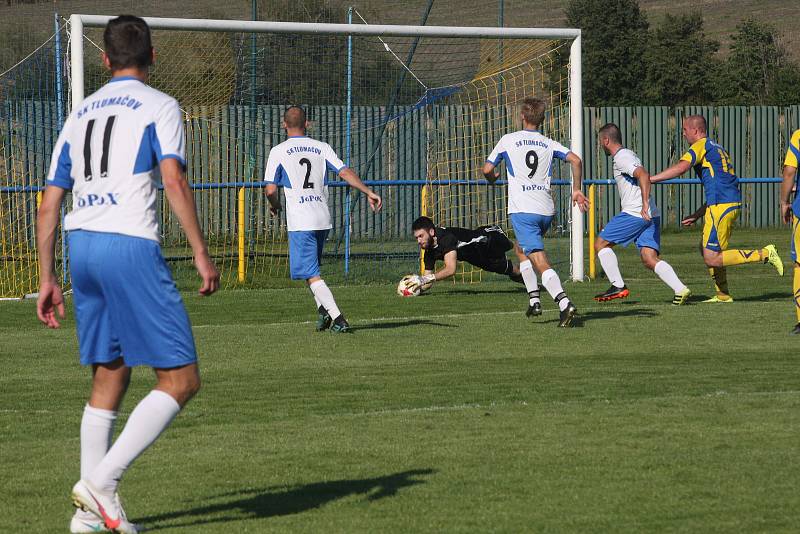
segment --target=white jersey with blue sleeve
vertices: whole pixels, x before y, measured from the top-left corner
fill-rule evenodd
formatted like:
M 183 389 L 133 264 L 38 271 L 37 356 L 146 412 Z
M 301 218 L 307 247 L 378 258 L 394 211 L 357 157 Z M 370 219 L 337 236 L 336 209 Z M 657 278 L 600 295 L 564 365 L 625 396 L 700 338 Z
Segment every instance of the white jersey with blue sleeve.
M 263 181 L 283 187 L 286 201 L 287 231 L 327 230 L 332 227 L 328 204 L 328 193 L 327 180 L 328 172 L 339 173 L 346 167 L 328 144 L 305 136 L 292 136 L 270 150 Z
M 554 159 L 565 160 L 570 151 L 566 147 L 534 130 L 523 130 L 504 135 L 497 144 L 487 160 L 495 166 L 499 164 L 501 160 L 505 161 L 508 178 L 508 213 L 530 213 L 548 216 L 555 215 L 555 207 L 551 192 L 552 165 Z
M 635 152 L 626 148 L 622 148 L 613 155 L 613 171 L 621 202 L 621 211 L 642 219 L 642 195 L 638 180 L 634 176 L 636 169 L 643 167 L 640 159 Z M 649 200 L 650 205 L 649 212 L 651 218 L 659 217 L 660 214 L 652 195 Z
M 46 185 L 72 190 L 72 209 L 65 217 L 64 230 L 85 230 L 126 235 L 160 241 L 156 207 L 158 183 L 161 179 L 157 164 L 166 158 L 174 158 L 185 167 L 185 145 L 182 113 L 176 100 L 132 77 L 116 77 L 81 103 L 69 116 L 54 148 Z

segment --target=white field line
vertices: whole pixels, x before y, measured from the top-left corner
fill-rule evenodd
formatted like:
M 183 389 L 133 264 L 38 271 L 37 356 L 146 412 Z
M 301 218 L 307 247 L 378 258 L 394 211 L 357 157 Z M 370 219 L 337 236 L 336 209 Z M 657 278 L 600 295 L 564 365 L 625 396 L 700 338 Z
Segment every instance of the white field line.
M 800 395 L 800 390 L 782 390 L 778 391 L 742 392 L 731 393 L 724 391 L 717 391 L 696 395 L 672 395 L 618 399 L 581 399 L 566 401 L 531 402 L 522 400 L 516 401 L 491 401 L 487 403 L 468 403 L 449 405 L 436 405 L 421 407 L 395 408 L 389 408 L 357 412 L 347 412 L 336 414 L 309 414 L 309 416 L 324 419 L 343 417 L 365 417 L 422 413 L 430 413 L 513 407 L 520 406 L 525 407 L 532 406 L 555 405 L 588 404 L 600 402 L 606 404 L 626 404 L 635 402 L 673 400 L 685 400 L 707 398 L 738 397 L 791 397 Z M 54 414 L 58 412 L 47 410 L 0 409 L 0 414 Z M 212 412 L 207 410 L 200 412 L 194 409 L 181 417 L 188 417 L 206 415 Z
M 517 315 L 524 316 L 524 310 L 516 310 L 512 311 L 475 312 L 465 313 L 433 314 L 406 316 L 375 317 L 350 320 L 351 325 L 362 324 L 369 324 L 373 322 L 379 322 L 409 320 L 440 319 L 454 319 L 468 317 L 475 317 Z M 229 327 L 234 324 L 237 328 L 261 328 L 273 326 L 284 326 L 313 324 L 317 321 L 284 321 L 280 322 L 268 322 L 256 324 L 247 324 L 227 323 L 194 325 L 192 329 L 216 328 Z M 578 307 L 578 319 L 582 312 L 608 311 L 614 309 L 614 303 L 607 306 Z M 646 309 L 673 308 L 670 303 L 658 304 L 646 304 L 636 303 Z M 774 302 L 762 302 L 746 301 L 747 306 L 758 305 L 774 305 Z M 544 309 L 543 314 L 559 313 L 554 309 Z M 624 311 L 628 308 L 620 308 L 619 311 Z M 530 322 L 536 322 L 533 318 Z
M 380 317 L 353 320 L 349 321 L 352 324 L 368 324 L 376 321 L 380 322 L 390 321 L 447 318 L 456 318 L 476 316 L 499 315 L 513 315 L 515 314 L 524 315 L 524 311 L 497 311 L 495 312 L 479 312 L 455 314 L 436 314 L 412 316 Z M 317 321 L 288 321 L 286 322 L 277 322 L 257 324 L 235 324 L 237 328 L 247 327 L 254 328 L 262 328 L 266 326 L 279 326 L 302 325 L 315 323 Z M 223 324 L 210 324 L 193 326 L 194 329 L 222 327 L 230 327 L 231 323 Z M 543 310 L 546 312 L 553 312 L 556 310 Z
M 685 400 L 705 398 L 736 397 L 770 397 L 779 396 L 792 397 L 800 394 L 800 390 L 783 390 L 772 392 L 742 392 L 730 393 L 723 391 L 718 391 L 696 395 L 671 395 L 622 399 L 583 399 L 567 401 L 531 402 L 522 400 L 516 401 L 493 401 L 484 404 L 476 403 L 469 403 L 444 406 L 437 405 L 425 407 L 386 409 L 326 415 L 312 415 L 319 418 L 342 417 L 368 417 L 375 416 L 458 411 L 523 406 L 521 407 L 551 405 L 591 404 L 600 402 L 606 404 L 626 404 L 636 402 L 672 400 Z

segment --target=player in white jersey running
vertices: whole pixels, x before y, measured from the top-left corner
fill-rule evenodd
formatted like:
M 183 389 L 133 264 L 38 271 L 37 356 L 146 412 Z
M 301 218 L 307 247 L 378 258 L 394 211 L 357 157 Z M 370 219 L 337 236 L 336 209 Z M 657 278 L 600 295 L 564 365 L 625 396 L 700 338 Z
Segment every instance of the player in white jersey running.
M 184 174 L 185 152 L 182 114 L 175 99 L 144 84 L 154 57 L 148 25 L 138 17 L 122 16 L 111 20 L 105 28 L 103 61 L 113 74 L 110 82 L 75 106 L 57 140 L 37 221 L 37 243 L 40 265 L 40 284 L 37 315 L 47 327 L 59 328 L 58 315 L 64 317 L 64 300 L 54 272 L 54 244 L 61 204 L 67 190 L 72 190 L 72 209 L 63 221 L 68 235 L 68 250 L 81 363 L 93 367 L 92 391 L 81 420 L 81 478 L 72 489 L 73 503 L 80 508 L 70 524 L 71 532 L 116 531 L 126 533 L 137 532 L 137 527 L 128 521 L 116 491 L 120 479 L 132 462 L 152 444 L 201 386 L 190 322 L 161 251 L 156 216 L 159 171 L 167 198 L 183 227 L 194 254 L 195 265 L 202 280 L 201 295 L 211 295 L 219 286 L 219 273 L 210 258 L 197 219 L 193 196 Z M 152 366 L 158 379 L 155 388 L 135 406 L 117 440 L 111 445 L 117 411 L 129 383 L 132 366 Z
M 622 211 L 607 223 L 594 244 L 597 256 L 611 284 L 607 291 L 595 296 L 594 300 L 601 302 L 628 297 L 630 293 L 622 277 L 613 247 L 617 245 L 627 246 L 635 241 L 641 255 L 644 266 L 653 271 L 676 293 L 671 302 L 677 306 L 684 304 L 692 293 L 678 277 L 670 264 L 659 258 L 661 247 L 661 216 L 655 203 L 650 195 L 650 175 L 634 151 L 622 146 L 622 135 L 617 124 L 609 123 L 599 129 L 597 140 L 606 155 L 614 157 L 614 179 L 617 183 Z
M 318 331 L 348 332 L 350 326 L 336 304 L 331 291 L 321 277 L 320 268 L 324 243 L 332 226 L 328 203 L 327 172 L 336 173 L 351 186 L 365 194 L 373 211 L 377 212 L 382 206 L 382 199 L 365 185 L 354 171 L 346 166 L 328 144 L 306 136 L 307 123 L 305 111 L 297 106 L 291 106 L 284 112 L 283 125 L 289 138 L 270 150 L 265 173 L 266 193 L 274 216 L 282 209 L 277 186 L 283 186 L 286 201 L 287 223 L 289 246 L 290 277 L 296 280 L 306 280 L 315 301 L 319 315 L 317 325 Z
M 552 268 L 544 249 L 543 237 L 551 225 L 556 210 L 551 193 L 552 166 L 555 159 L 565 160 L 571 165 L 573 182 L 572 187 L 572 202 L 578 204 L 581 210 L 586 211 L 589 202 L 581 190 L 582 163 L 580 158 L 564 146 L 540 133 L 539 128 L 544 119 L 546 104 L 542 99 L 528 97 L 524 99 L 521 108 L 522 130 L 504 135 L 497 144 L 483 167 L 483 174 L 491 184 L 500 177 L 496 168 L 501 161 L 505 162 L 508 179 L 508 211 L 522 254 L 518 254 L 520 262 L 519 268 L 529 296 L 528 316 L 541 315 L 538 282 L 534 268 L 540 273 L 543 285 L 560 308 L 560 327 L 569 327 L 578 311 L 564 292 L 558 275 Z
M 598 142 L 605 153 L 613 158 L 613 171 L 620 197 L 622 211 L 610 220 L 603 229 L 595 242 L 595 249 L 599 260 L 611 284 L 609 290 L 595 296 L 594 300 L 602 302 L 628 297 L 629 292 L 622 277 L 613 247 L 618 244 L 625 246 L 634 241 L 640 252 L 642 262 L 649 269 L 654 271 L 674 292 L 673 305 L 683 305 L 692 293 L 680 280 L 671 266 L 665 261 L 660 259 L 660 213 L 650 194 L 650 175 L 636 154 L 631 150 L 623 147 L 620 129 L 616 124 L 608 123 L 599 130 Z

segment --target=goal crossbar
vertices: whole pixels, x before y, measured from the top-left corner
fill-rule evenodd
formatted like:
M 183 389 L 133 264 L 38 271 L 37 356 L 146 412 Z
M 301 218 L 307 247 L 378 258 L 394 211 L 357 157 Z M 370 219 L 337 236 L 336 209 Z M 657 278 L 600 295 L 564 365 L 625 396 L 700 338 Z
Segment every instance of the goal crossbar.
M 443 37 L 474 37 L 524 39 L 537 38 L 562 39 L 574 39 L 581 35 L 581 29 L 559 28 L 514 28 L 438 26 L 382 25 L 342 24 L 332 23 L 319 24 L 313 23 L 197 19 L 143 17 L 152 29 L 194 30 L 204 31 L 274 33 L 329 34 L 344 34 L 364 36 Z M 98 15 L 72 14 L 71 25 L 78 21 L 88 27 L 104 27 L 114 16 Z
M 583 158 L 583 121 L 581 79 L 581 30 L 569 28 L 516 28 L 435 26 L 336 24 L 198 19 L 148 17 L 144 19 L 151 28 L 194 31 L 312 34 L 336 34 L 356 36 L 439 37 L 449 38 L 544 39 L 558 39 L 571 40 L 569 76 L 570 90 L 570 151 Z M 103 27 L 114 17 L 105 15 L 72 14 L 70 19 L 71 91 L 72 109 L 84 100 L 84 27 Z M 584 275 L 583 213 L 574 205 L 571 211 L 571 278 L 575 281 L 583 281 Z

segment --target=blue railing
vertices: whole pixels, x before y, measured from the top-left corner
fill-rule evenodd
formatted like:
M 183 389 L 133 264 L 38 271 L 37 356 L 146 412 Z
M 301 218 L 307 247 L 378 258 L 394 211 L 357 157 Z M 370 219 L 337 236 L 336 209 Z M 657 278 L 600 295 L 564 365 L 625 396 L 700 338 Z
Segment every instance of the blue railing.
M 435 181 L 417 180 L 367 180 L 363 182 L 369 186 L 393 186 L 432 185 L 436 186 L 445 185 L 507 185 L 507 180 L 498 180 L 492 184 L 485 180 L 439 180 Z M 257 182 L 194 183 L 190 184 L 192 190 L 210 190 L 236 188 L 258 189 L 265 187 L 265 181 Z M 26 186 L 0 186 L 0 193 L 43 192 L 46 186 L 39 185 L 30 185 Z M 739 178 L 739 183 L 747 184 L 768 183 L 781 183 L 783 179 L 776 177 L 756 177 L 752 178 Z M 671 179 L 654 185 L 670 185 L 701 184 L 700 179 Z M 584 179 L 582 185 L 615 185 L 615 181 L 611 179 Z M 349 184 L 344 181 L 331 181 L 327 185 L 331 187 L 345 187 Z M 567 180 L 552 180 L 551 185 L 565 186 L 572 183 Z M 158 189 L 162 190 L 163 186 L 159 184 Z

